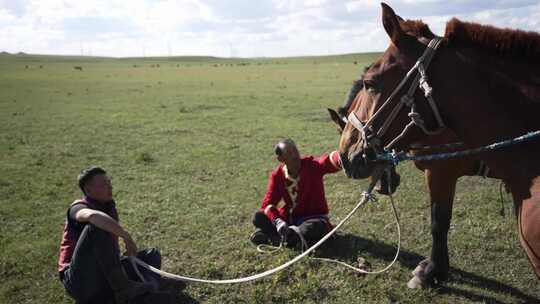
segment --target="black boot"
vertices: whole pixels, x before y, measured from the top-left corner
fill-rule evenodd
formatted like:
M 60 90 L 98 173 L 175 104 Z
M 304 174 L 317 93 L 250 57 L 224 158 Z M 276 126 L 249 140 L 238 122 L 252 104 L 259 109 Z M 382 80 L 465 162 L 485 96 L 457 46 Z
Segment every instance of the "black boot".
M 260 229 L 256 229 L 252 234 L 250 237 L 250 241 L 254 244 L 256 245 L 267 244 L 274 246 L 279 246 L 281 240 L 279 236 L 275 233 L 270 234 L 266 234 Z
M 250 240 L 256 245 L 265 244 L 270 244 L 274 246 L 279 246 L 281 239 L 277 232 L 277 231 L 273 224 L 263 212 L 257 211 L 253 217 L 253 225 L 257 228 L 255 232 L 250 236 Z
M 286 245 L 288 248 L 292 248 L 296 250 L 300 250 L 301 251 L 306 249 L 304 247 L 303 249 L 303 244 L 300 237 L 296 231 L 292 229 L 289 229 L 289 230 L 286 237 Z

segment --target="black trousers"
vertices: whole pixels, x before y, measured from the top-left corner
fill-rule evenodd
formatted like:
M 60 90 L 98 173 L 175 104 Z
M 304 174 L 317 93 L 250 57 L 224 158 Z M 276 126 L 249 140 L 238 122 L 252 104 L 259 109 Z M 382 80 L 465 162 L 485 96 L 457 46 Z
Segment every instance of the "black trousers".
M 83 230 L 75 248 L 70 265 L 66 269 L 61 276 L 62 281 L 67 292 L 78 303 L 114 303 L 114 296 L 113 291 L 107 280 L 108 272 L 112 269 L 119 267 L 123 267 L 130 279 L 140 281 L 134 270 L 126 257 L 120 257 L 119 251 L 111 234 L 88 223 Z M 161 255 L 157 249 L 153 248 L 138 252 L 137 257 L 156 268 L 161 268 Z M 139 267 L 139 271 L 146 281 L 152 283 L 157 287 L 159 276 L 144 269 Z
M 314 219 L 309 219 L 301 223 L 298 227 L 301 234 L 308 244 L 309 247 L 314 244 L 322 238 L 329 230 L 329 226 L 327 220 L 323 218 L 312 218 Z M 270 237 L 278 235 L 276 228 L 267 216 L 261 211 L 257 211 L 253 217 L 253 223 L 255 227 L 260 229 L 264 233 Z M 295 246 L 299 239 L 287 237 L 288 246 L 289 245 Z

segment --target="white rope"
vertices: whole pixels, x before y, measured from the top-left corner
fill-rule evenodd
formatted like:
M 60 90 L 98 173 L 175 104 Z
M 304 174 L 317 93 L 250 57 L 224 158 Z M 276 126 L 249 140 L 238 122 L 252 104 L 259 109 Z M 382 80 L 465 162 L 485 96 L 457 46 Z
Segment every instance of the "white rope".
M 400 252 L 401 238 L 401 234 L 400 223 L 396 208 L 393 199 L 392 194 L 389 194 L 394 216 L 396 221 L 398 237 L 397 249 L 394 258 L 391 263 L 384 268 L 380 270 L 374 271 L 369 271 L 359 268 L 357 268 L 344 262 L 332 259 L 326 258 L 313 258 L 311 259 L 327 262 L 334 263 L 345 267 L 357 272 L 364 274 L 380 274 L 385 272 L 393 266 L 397 260 L 399 256 Z
M 290 266 L 306 256 L 321 245 L 349 220 L 356 211 L 372 198 L 371 192 L 381 176 L 382 172 L 377 172 L 372 178 L 370 185 L 368 187 L 367 191 L 363 192 L 361 201 L 356 205 L 346 217 L 321 239 L 311 247 L 297 256 L 293 259 L 279 266 L 261 273 L 241 278 L 233 279 L 217 280 L 203 279 L 177 275 L 160 270 L 149 265 L 143 261 L 135 257 L 134 260 L 138 265 L 164 277 L 171 279 L 189 282 L 216 284 L 229 284 L 242 283 L 257 280 L 273 274 Z
M 260 253 L 266 253 L 271 254 L 269 253 L 274 253 L 282 249 L 283 245 L 283 240 L 281 240 L 279 246 L 274 246 L 265 244 L 261 244 L 257 246 L 257 251 Z
M 128 256 L 128 260 L 133 268 L 135 273 L 141 281 L 141 282 L 145 283 L 146 281 L 144 277 L 140 272 L 136 264 L 136 260 L 135 262 L 136 257 L 132 256 Z

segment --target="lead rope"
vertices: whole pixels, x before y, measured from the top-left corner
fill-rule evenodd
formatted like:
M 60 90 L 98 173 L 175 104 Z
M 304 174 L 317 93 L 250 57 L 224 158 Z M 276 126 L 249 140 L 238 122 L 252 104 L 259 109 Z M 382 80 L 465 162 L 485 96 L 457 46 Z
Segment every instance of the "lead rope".
M 405 152 L 390 151 L 386 151 L 383 153 L 376 156 L 377 160 L 388 161 L 392 163 L 396 166 L 402 161 L 410 160 L 415 161 L 431 161 L 475 155 L 481 153 L 494 151 L 514 145 L 531 141 L 540 136 L 540 130 L 536 130 L 511 139 L 504 140 L 480 147 L 452 152 L 443 153 L 427 155 L 421 155 L 417 156 L 409 154 Z
M 396 207 L 393 199 L 392 190 L 391 177 L 390 168 L 385 170 L 388 178 L 388 191 L 393 212 L 396 222 L 398 236 L 397 249 L 394 258 L 391 263 L 384 268 L 380 270 L 374 271 L 369 271 L 359 268 L 355 267 L 344 262 L 332 259 L 326 258 L 311 258 L 313 259 L 326 262 L 334 263 L 343 266 L 359 273 L 366 274 L 380 274 L 385 272 L 391 268 L 395 263 L 399 257 L 401 246 L 401 231 L 400 222 Z
M 284 242 L 284 238 L 282 237 L 280 241 L 280 242 L 279 246 L 274 246 L 266 244 L 261 244 L 257 246 L 257 251 L 260 253 L 274 253 L 282 249 L 283 247 Z
M 216 280 L 203 279 L 177 275 L 160 270 L 135 257 L 133 257 L 134 262 L 142 267 L 155 273 L 163 277 L 179 281 L 203 283 L 216 284 L 227 284 L 242 283 L 260 279 L 273 274 L 290 266 L 306 256 L 320 246 L 350 219 L 354 213 L 368 201 L 373 200 L 373 196 L 371 193 L 376 184 L 384 172 L 377 171 L 374 175 L 366 191 L 362 192 L 362 198 L 358 204 L 351 210 L 347 216 L 319 241 L 305 251 L 300 254 L 293 259 L 279 266 L 261 273 L 241 278 L 234 279 Z M 394 260 L 390 266 L 396 261 L 398 256 L 400 243 L 398 241 L 398 251 Z M 389 266 L 381 271 L 374 273 L 378 273 L 388 270 Z M 396 218 L 397 220 L 397 214 L 393 206 Z M 364 270 L 359 270 L 364 272 Z
M 140 272 L 136 264 L 136 257 L 132 256 L 128 256 L 128 260 L 133 268 L 135 273 L 140 280 L 141 282 L 145 283 L 146 281 L 144 277 Z

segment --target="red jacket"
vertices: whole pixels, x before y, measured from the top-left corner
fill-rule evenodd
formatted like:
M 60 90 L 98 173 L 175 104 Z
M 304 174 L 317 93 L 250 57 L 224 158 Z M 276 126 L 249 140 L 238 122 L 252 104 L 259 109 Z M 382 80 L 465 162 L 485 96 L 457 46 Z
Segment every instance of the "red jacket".
M 328 207 L 324 189 L 323 176 L 328 173 L 334 173 L 341 170 L 341 164 L 338 152 L 335 151 L 329 154 L 325 154 L 317 158 L 310 156 L 302 158 L 299 176 L 296 180 L 298 185 L 294 185 L 294 180 L 286 177 L 284 164 L 280 164 L 277 168 L 272 171 L 269 180 L 266 194 L 262 202 L 261 211 L 265 213 L 272 222 L 277 218 L 281 218 L 289 224 L 299 225 L 304 220 L 311 217 L 324 216 L 328 216 Z M 290 197 L 296 195 L 296 200 Z

